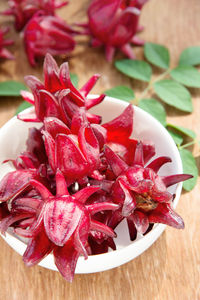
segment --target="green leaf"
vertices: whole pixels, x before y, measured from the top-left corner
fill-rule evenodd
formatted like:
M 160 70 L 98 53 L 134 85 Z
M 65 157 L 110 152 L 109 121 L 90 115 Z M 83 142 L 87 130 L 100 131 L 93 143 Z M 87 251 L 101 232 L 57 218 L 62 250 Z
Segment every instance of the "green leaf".
M 28 108 L 32 106 L 31 104 L 25 101 L 21 103 L 17 109 L 15 115 L 19 114 L 19 113 Z
M 191 96 L 189 92 L 185 87 L 178 83 L 172 80 L 166 79 L 154 83 L 154 88 L 157 94 L 163 101 L 172 106 L 175 107 L 180 110 L 187 112 L 192 112 L 193 108 L 192 105 Z
M 168 131 L 169 133 L 178 147 L 179 146 L 181 145 L 183 141 L 183 137 L 177 133 L 173 131 L 169 130 Z
M 193 47 L 189 47 L 185 49 L 184 49 L 180 56 L 179 62 L 179 66 L 186 65 L 184 66 L 196 65 L 200 64 L 200 46 L 191 46 Z
M 127 101 L 133 100 L 135 96 L 133 90 L 131 88 L 124 86 L 117 86 L 113 88 L 105 91 L 105 94 L 111 97 Z
M 169 52 L 167 48 L 161 45 L 152 43 L 146 43 L 144 47 L 144 52 L 146 59 L 154 65 L 156 66 L 164 69 L 168 69 L 169 67 L 169 63 L 170 59 Z
M 170 74 L 173 79 L 187 86 L 191 87 L 195 87 L 200 88 L 200 72 L 195 68 L 191 66 L 179 66 L 171 71 Z
M 183 183 L 183 188 L 187 191 L 191 191 L 194 187 L 196 184 L 198 176 L 198 170 L 195 159 L 190 151 L 185 149 L 181 149 L 179 150 L 182 161 L 183 167 L 183 171 L 184 173 L 193 175 L 194 177 L 184 182 Z
M 142 109 L 149 113 L 154 117 L 165 127 L 166 125 L 166 113 L 164 108 L 163 105 L 156 100 L 152 98 L 148 99 L 144 99 L 140 100 L 138 106 Z
M 20 82 L 14 81 L 7 81 L 3 82 L 0 82 L 0 96 L 20 96 L 20 91 L 23 90 L 27 90 L 26 86 Z
M 132 78 L 137 79 L 143 81 L 149 82 L 151 78 L 152 72 L 151 66 L 146 62 L 144 61 L 127 59 L 123 59 L 115 62 L 115 67 L 124 74 Z
M 77 88 L 78 86 L 78 76 L 76 74 L 72 73 L 70 73 L 70 77 L 73 85 Z
M 190 129 L 180 126 L 172 124 L 167 124 L 167 126 L 168 126 L 175 129 L 180 132 L 187 136 L 191 137 L 193 139 L 197 138 L 196 137 L 196 133 Z

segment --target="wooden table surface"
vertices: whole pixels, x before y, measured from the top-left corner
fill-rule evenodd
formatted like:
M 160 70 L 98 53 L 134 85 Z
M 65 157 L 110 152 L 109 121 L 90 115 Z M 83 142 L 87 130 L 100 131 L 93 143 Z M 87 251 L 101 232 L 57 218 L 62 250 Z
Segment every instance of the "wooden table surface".
M 183 218 L 186 226 L 184 230 L 177 230 L 169 227 L 150 249 L 134 260 L 118 268 L 101 273 L 85 275 L 76 275 L 72 284 L 68 283 L 56 272 L 50 271 L 37 266 L 29 268 L 24 265 L 20 256 L 13 251 L 1 238 L 0 243 L 0 300 L 20 300 L 24 299 L 31 300 L 60 300 L 64 299 L 77 300 L 120 300 L 124 299 L 145 300 L 176 300 L 180 299 L 187 300 L 200 300 L 200 199 L 199 194 L 200 180 L 192 192 L 182 194 L 177 210 Z M 141 22 L 145 26 L 145 30 L 141 35 L 145 40 L 166 45 L 170 50 L 173 66 L 177 62 L 180 52 L 185 48 L 192 45 L 200 45 L 200 0 L 164 0 L 150 0 L 144 8 L 142 13 Z M 101 50 L 90 49 L 87 44 L 78 47 L 71 57 L 70 62 L 71 71 L 79 75 L 80 81 L 80 87 L 92 74 L 97 73 L 104 74 L 93 92 L 100 93 L 107 89 L 119 84 L 127 84 L 137 90 L 139 82 L 133 81 L 118 73 L 113 66 L 106 62 Z M 41 63 L 37 68 L 33 69 L 29 66 L 23 49 L 21 37 L 13 29 L 10 35 L 16 42 L 11 51 L 16 55 L 16 61 L 6 61 L 0 63 L 0 81 L 12 79 L 23 81 L 25 75 L 32 74 L 42 77 L 42 68 Z M 169 120 L 176 124 L 184 126 L 195 130 L 200 140 L 200 91 L 192 89 L 194 112 L 190 114 L 181 113 L 174 109 L 167 108 Z M 58 12 L 67 21 L 84 20 L 88 0 L 71 0 L 71 4 Z M 0 100 L 0 127 L 12 117 L 21 99 L 17 98 L 6 98 Z M 12 25 L 12 19 L 0 17 L 0 23 Z M 0 0 L 0 10 L 6 7 L 6 0 Z M 198 150 L 194 147 L 194 151 L 199 165 L 200 161 Z M 137 48 L 136 53 L 141 56 L 141 49 Z

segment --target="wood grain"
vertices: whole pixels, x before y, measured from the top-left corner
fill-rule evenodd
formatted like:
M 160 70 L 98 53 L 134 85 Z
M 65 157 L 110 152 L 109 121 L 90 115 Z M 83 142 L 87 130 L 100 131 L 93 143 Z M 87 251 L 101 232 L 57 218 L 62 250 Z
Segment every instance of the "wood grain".
M 169 227 L 153 246 L 139 257 L 125 265 L 115 269 L 97 274 L 81 275 L 76 275 L 72 284 L 65 282 L 57 272 L 50 271 L 37 266 L 32 268 L 25 267 L 20 256 L 15 253 L 1 238 L 0 243 L 0 299 L 9 300 L 42 300 L 46 299 L 57 300 L 67 299 L 74 300 L 120 300 L 124 299 L 129 300 L 200 300 L 200 294 L 200 215 L 199 194 L 200 180 L 192 192 L 182 194 L 177 210 L 185 220 L 186 228 L 180 231 Z M 167 0 L 163 1 L 157 0 L 150 0 L 142 12 L 141 23 L 145 25 L 145 30 L 141 35 L 145 40 L 166 45 L 170 49 L 172 65 L 177 62 L 180 52 L 186 47 L 193 45 L 200 45 L 200 0 L 194 0 Z M 82 42 L 71 56 L 70 63 L 71 71 L 78 74 L 81 86 L 92 74 L 97 73 L 104 74 L 93 92 L 99 93 L 118 84 L 125 84 L 132 87 L 137 91 L 143 86 L 139 83 L 126 78 L 115 70 L 113 66 L 106 62 L 101 50 L 90 49 L 83 37 Z M 10 79 L 23 80 L 24 75 L 33 74 L 42 77 L 42 63 L 34 70 L 28 64 L 24 52 L 21 36 L 12 30 L 10 35 L 17 43 L 11 48 L 16 57 L 16 61 L 7 61 L 0 64 L 0 81 Z M 192 89 L 194 109 L 192 114 L 181 113 L 174 109 L 167 108 L 169 116 L 168 120 L 179 125 L 185 126 L 196 131 L 200 140 L 200 94 L 198 90 Z M 60 10 L 59 14 L 67 21 L 84 20 L 88 0 L 72 0 L 68 7 Z M 14 114 L 16 108 L 21 100 L 5 98 L 0 100 L 0 127 Z M 0 23 L 11 25 L 13 19 L 0 17 Z M 200 167 L 200 160 L 198 149 L 194 148 L 194 152 Z M 1 0 L 0 11 L 6 7 L 7 0 Z M 136 48 L 137 55 L 142 56 L 142 49 Z M 119 53 L 118 58 L 122 57 Z

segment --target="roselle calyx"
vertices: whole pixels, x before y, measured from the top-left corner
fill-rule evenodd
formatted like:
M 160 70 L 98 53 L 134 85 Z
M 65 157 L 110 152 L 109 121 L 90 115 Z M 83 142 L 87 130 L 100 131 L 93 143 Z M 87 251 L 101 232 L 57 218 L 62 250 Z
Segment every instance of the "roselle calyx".
M 29 181 L 30 186 L 36 189 L 40 195 L 39 198 L 17 198 L 11 202 L 10 214 L 3 219 L 0 226 L 1 232 L 5 232 L 6 228 L 17 221 L 23 223 L 14 226 L 16 233 L 22 236 L 30 238 L 27 248 L 24 254 L 24 262 L 29 266 L 39 262 L 41 259 L 52 251 L 55 258 L 55 263 L 63 276 L 69 281 L 73 279 L 75 264 L 73 257 L 78 258 L 81 253 L 87 258 L 88 252 L 86 248 L 88 236 L 90 231 L 99 231 L 110 237 L 116 237 L 114 231 L 107 226 L 92 219 L 92 215 L 103 210 L 116 210 L 119 205 L 112 203 L 101 203 L 85 205 L 87 198 L 98 190 L 98 187 L 93 186 L 85 188 L 72 195 L 69 194 L 65 179 L 59 169 L 56 174 L 56 194 L 54 197 L 47 188 L 38 181 L 34 179 Z M 63 247 L 66 249 L 71 248 L 70 252 L 70 256 L 66 256 L 63 251 Z
M 75 41 L 73 37 L 75 32 L 65 21 L 60 18 L 56 16 L 47 15 L 42 11 L 38 11 L 29 21 L 26 26 L 24 30 L 24 40 L 25 48 L 27 55 L 29 61 L 32 66 L 36 66 L 36 59 L 45 56 L 47 52 L 54 56 L 56 55 L 67 54 L 73 50 L 75 46 Z
M 112 201 L 121 205 L 121 209 L 112 214 L 108 223 L 113 229 L 125 218 L 128 224 L 131 239 L 134 239 L 137 232 L 144 234 L 151 223 L 162 223 L 180 229 L 184 229 L 184 223 L 181 217 L 173 210 L 173 202 L 174 196 L 167 189 L 167 187 L 182 181 L 192 178 L 192 175 L 180 174 L 165 176 L 159 176 L 157 173 L 164 164 L 171 162 L 170 158 L 165 156 L 157 158 L 145 166 L 144 161 L 143 147 L 142 143 L 138 143 L 136 148 L 134 160 L 132 166 L 129 166 L 107 146 L 105 149 L 105 155 L 112 170 L 116 177 L 116 180 L 112 188 Z
M 117 48 L 121 51 L 127 56 L 132 59 L 136 58 L 135 57 L 130 44 L 133 44 L 141 46 L 145 43 L 135 35 L 142 29 L 139 25 L 139 19 L 141 11 L 143 6 L 147 0 L 142 1 L 138 0 L 132 0 L 128 1 L 120 0 L 93 0 L 90 5 L 88 9 L 88 24 L 78 24 L 85 30 L 82 32 L 91 36 L 91 43 L 92 47 L 104 46 L 106 58 L 108 61 L 112 61 Z
M 64 6 L 67 5 L 68 1 L 50 0 L 8 0 L 8 2 L 9 8 L 2 14 L 6 15 L 10 15 L 14 16 L 15 20 L 15 29 L 19 31 L 23 29 L 23 28 L 31 18 L 34 14 L 41 10 L 45 12 L 46 15 L 55 15 L 55 11 L 56 9 Z
M 24 121 L 31 122 L 43 122 L 45 117 L 55 117 L 62 121 L 66 125 L 69 127 L 74 126 L 78 123 L 77 116 L 79 115 L 82 120 L 86 114 L 86 119 L 91 123 L 97 124 L 101 122 L 101 117 L 88 112 L 88 109 L 100 103 L 105 98 L 105 94 L 93 99 L 88 99 L 87 96 L 95 84 L 99 77 L 98 73 L 95 75 L 79 90 L 73 85 L 71 81 L 68 63 L 63 63 L 59 68 L 56 62 L 50 54 L 46 54 L 44 62 L 44 84 L 34 76 L 26 76 L 25 79 L 26 83 L 33 93 L 22 91 L 22 96 L 24 100 L 34 105 L 35 107 L 35 113 L 19 114 L 18 118 Z M 73 120 L 75 118 L 77 122 Z M 78 130 L 80 126 L 78 125 Z

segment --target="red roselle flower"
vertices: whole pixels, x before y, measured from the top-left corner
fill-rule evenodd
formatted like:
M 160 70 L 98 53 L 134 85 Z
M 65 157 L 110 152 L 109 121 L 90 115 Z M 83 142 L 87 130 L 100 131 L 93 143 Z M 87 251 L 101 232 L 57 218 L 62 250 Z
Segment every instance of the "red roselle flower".
M 117 49 L 121 50 L 125 55 L 132 59 L 135 59 L 130 43 L 137 45 L 143 45 L 144 42 L 138 39 L 136 35 L 141 29 L 138 24 L 141 11 L 142 7 L 148 0 L 93 0 L 90 5 L 88 11 L 88 24 L 78 24 L 85 28 L 85 33 L 91 35 L 92 39 L 91 43 L 93 47 L 104 46 L 105 48 L 106 59 L 109 61 L 112 61 L 116 48 Z
M 54 15 L 56 9 L 64 6 L 67 5 L 68 1 L 46 0 L 9 0 L 8 2 L 9 8 L 2 14 L 7 15 L 13 15 L 15 18 L 15 29 L 19 31 L 23 29 L 23 28 L 35 13 L 39 11 L 44 11 L 46 15 Z
M 6 40 L 4 37 L 4 36 L 9 30 L 9 28 L 5 27 L 7 28 L 4 28 L 0 29 L 0 58 L 10 59 L 14 59 L 14 57 L 5 47 L 13 44 L 14 42 L 11 40 Z
M 30 88 L 33 94 L 26 91 L 22 91 L 22 95 L 25 100 L 35 106 L 35 113 L 18 115 L 18 118 L 24 121 L 39 122 L 43 121 L 45 117 L 55 117 L 61 120 L 64 124 L 70 128 L 73 124 L 74 129 L 74 133 L 77 133 L 75 128 L 78 121 L 81 116 L 85 112 L 87 118 L 90 123 L 101 123 L 101 117 L 90 113 L 87 110 L 101 102 L 105 98 L 105 94 L 93 99 L 87 99 L 87 96 L 100 76 L 96 74 L 78 91 L 73 85 L 70 78 L 68 63 L 63 63 L 59 69 L 55 61 L 51 55 L 47 54 L 45 58 L 44 67 L 44 84 L 35 77 L 33 76 L 29 76 L 25 77 L 25 81 Z
M 41 196 L 38 198 L 21 198 L 19 197 L 12 202 L 9 215 L 5 216 L 0 226 L 3 233 L 11 225 L 16 222 L 21 222 L 15 226 L 15 232 L 22 236 L 30 238 L 28 245 L 23 257 L 26 264 L 30 266 L 36 264 L 52 251 L 55 258 L 55 263 L 63 277 L 72 282 L 78 257 L 82 254 L 87 258 L 89 250 L 89 246 L 87 241 L 90 231 L 95 232 L 100 232 L 107 236 L 112 238 L 116 236 L 113 230 L 106 225 L 92 219 L 92 215 L 100 211 L 107 210 L 117 210 L 118 204 L 104 202 L 89 205 L 85 205 L 86 200 L 100 188 L 94 186 L 85 188 L 70 196 L 67 188 L 65 179 L 60 171 L 56 172 L 56 196 L 53 196 L 47 188 L 38 181 L 33 179 L 29 181 L 29 185 L 36 189 Z
M 67 25 L 65 21 L 56 16 L 47 16 L 44 12 L 40 11 L 34 15 L 29 21 L 26 26 L 24 32 L 24 40 L 26 52 L 30 63 L 32 66 L 36 66 L 36 58 L 45 56 L 47 52 L 54 56 L 58 55 L 67 54 L 73 50 L 75 46 L 75 41 L 73 37 L 76 32 L 68 25 Z
M 136 149 L 133 164 L 129 166 L 107 146 L 105 149 L 105 155 L 112 170 L 116 177 L 116 180 L 112 187 L 112 201 L 121 205 L 120 209 L 109 218 L 108 225 L 114 229 L 125 217 L 127 220 L 131 239 L 134 240 L 138 232 L 144 234 L 149 227 L 150 223 L 163 223 L 179 229 L 184 229 L 184 223 L 182 219 L 173 209 L 172 203 L 174 196 L 166 188 L 170 186 L 193 177 L 190 175 L 184 174 L 180 174 L 165 176 L 159 176 L 157 173 L 164 164 L 171 162 L 170 158 L 165 156 L 157 158 L 145 166 L 144 163 L 143 144 L 138 143 Z

